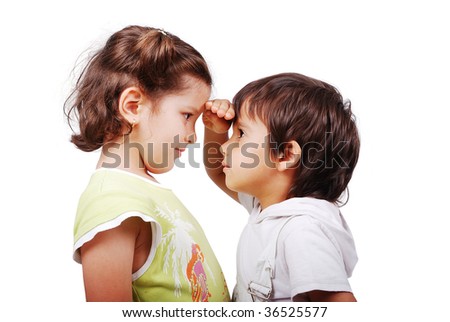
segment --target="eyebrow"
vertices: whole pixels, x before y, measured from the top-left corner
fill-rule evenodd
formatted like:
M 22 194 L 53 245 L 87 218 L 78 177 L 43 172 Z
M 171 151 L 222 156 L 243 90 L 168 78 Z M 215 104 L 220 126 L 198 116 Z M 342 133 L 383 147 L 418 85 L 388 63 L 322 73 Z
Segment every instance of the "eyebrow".
M 200 115 L 203 111 L 202 106 L 200 107 L 188 106 L 183 107 L 190 112 L 196 113 L 200 113 Z

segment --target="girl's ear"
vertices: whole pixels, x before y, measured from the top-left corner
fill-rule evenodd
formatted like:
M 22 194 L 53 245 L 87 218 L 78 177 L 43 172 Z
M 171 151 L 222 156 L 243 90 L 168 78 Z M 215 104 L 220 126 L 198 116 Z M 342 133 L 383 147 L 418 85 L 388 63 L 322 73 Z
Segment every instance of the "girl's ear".
M 121 94 L 119 98 L 119 112 L 130 124 L 134 125 L 139 123 L 139 119 L 140 111 L 139 107 L 145 101 L 145 96 L 141 90 L 137 87 L 129 87 L 124 90 Z
M 294 140 L 292 140 L 284 144 L 284 149 L 282 153 L 278 157 L 275 163 L 278 171 L 283 171 L 297 167 L 301 157 L 301 149 L 299 143 Z

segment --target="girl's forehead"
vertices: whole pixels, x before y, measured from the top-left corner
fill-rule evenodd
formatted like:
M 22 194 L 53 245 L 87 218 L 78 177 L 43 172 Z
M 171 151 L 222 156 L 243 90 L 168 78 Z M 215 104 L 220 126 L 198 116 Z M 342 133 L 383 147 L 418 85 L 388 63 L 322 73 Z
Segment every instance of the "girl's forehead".
M 184 75 L 183 77 L 182 75 L 182 82 L 184 85 L 184 87 L 190 90 L 206 90 L 211 93 L 211 85 L 210 85 L 206 83 L 202 80 L 192 76 L 188 75 Z

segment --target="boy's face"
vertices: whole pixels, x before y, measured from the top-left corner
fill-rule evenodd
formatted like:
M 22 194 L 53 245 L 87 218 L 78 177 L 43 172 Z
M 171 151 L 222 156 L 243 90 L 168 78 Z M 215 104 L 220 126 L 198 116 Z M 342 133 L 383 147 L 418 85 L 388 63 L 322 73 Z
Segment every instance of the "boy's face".
M 222 153 L 224 154 L 223 171 L 226 176 L 226 184 L 228 188 L 234 191 L 246 193 L 261 199 L 266 193 L 270 193 L 273 189 L 270 178 L 277 171 L 275 166 L 270 157 L 269 133 L 267 127 L 259 118 L 251 119 L 247 113 L 246 105 L 243 105 L 240 116 L 233 124 L 233 134 L 229 140 L 222 145 Z

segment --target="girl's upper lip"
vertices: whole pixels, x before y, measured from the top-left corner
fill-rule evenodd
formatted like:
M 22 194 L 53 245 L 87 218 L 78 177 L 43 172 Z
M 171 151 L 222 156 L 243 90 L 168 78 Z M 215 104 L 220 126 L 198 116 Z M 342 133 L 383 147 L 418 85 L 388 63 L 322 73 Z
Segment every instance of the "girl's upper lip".
M 229 168 L 229 167 L 225 161 L 222 161 L 222 166 L 225 168 Z

